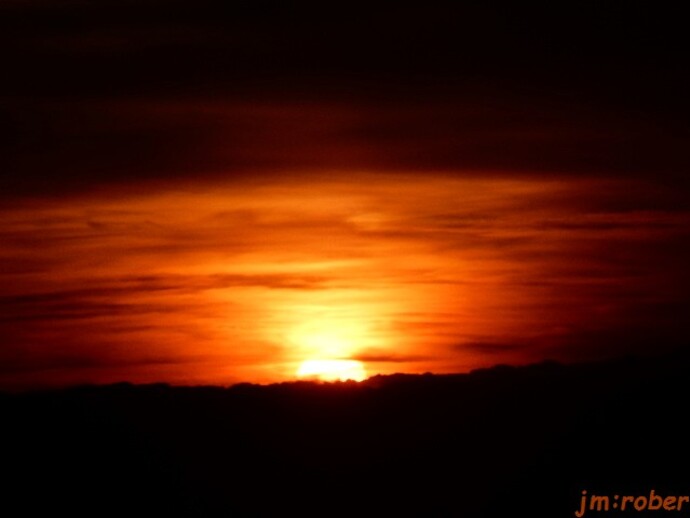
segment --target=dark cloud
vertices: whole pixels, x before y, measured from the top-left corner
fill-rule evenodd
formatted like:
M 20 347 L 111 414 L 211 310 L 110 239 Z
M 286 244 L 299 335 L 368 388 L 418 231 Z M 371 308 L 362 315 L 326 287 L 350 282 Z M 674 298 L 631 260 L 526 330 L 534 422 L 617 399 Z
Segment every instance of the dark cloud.
M 197 293 L 207 290 L 243 287 L 254 287 L 274 289 L 312 290 L 324 288 L 329 279 L 315 276 L 297 276 L 288 274 L 256 275 L 213 274 L 206 276 L 155 276 L 112 279 L 88 288 L 0 297 L 0 322 L 10 322 L 20 320 L 40 320 L 86 318 L 125 314 L 140 315 L 144 313 L 162 313 L 179 310 L 178 304 L 162 304 L 126 303 L 127 300 L 137 301 L 141 296 L 151 294 L 164 296 L 166 291 L 172 294 Z M 117 300 L 121 302 L 108 302 Z
M 398 5 L 374 6 L 357 2 L 337 7 L 308 2 L 233 4 L 214 0 L 161 2 L 152 0 L 141 2 L 3 2 L 0 29 L 5 78 L 0 88 L 3 195 L 52 192 L 177 178 L 270 176 L 279 171 L 318 170 L 444 170 L 483 175 L 496 170 L 522 174 L 580 174 L 654 177 L 681 184 L 689 164 L 686 152 L 689 74 L 682 64 L 687 34 L 672 9 L 559 2 L 557 8 L 534 2 L 486 6 L 471 2 L 435 2 L 413 9 Z
M 175 178 L 243 178 L 306 171 L 370 170 L 375 171 L 452 171 L 465 176 L 484 176 L 500 171 L 522 176 L 540 174 L 575 174 L 644 177 L 650 174 L 678 182 L 688 165 L 685 139 L 658 131 L 658 121 L 622 120 L 603 111 L 585 113 L 579 106 L 544 107 L 542 102 L 518 97 L 502 100 L 500 110 L 490 98 L 474 95 L 462 100 L 386 103 L 343 101 L 313 102 L 210 98 L 157 100 L 151 97 L 141 100 L 125 99 L 107 103 L 89 100 L 35 102 L 21 101 L 6 106 L 9 124 L 3 143 L 5 196 L 13 192 L 58 192 L 107 184 L 127 184 Z
M 179 365 L 185 363 L 189 363 L 189 359 L 183 359 L 174 356 L 166 357 L 112 358 L 102 354 L 90 356 L 81 352 L 77 354 L 63 353 L 59 352 L 51 355 L 45 353 L 39 358 L 30 357 L 23 358 L 19 356 L 13 358 L 3 354 L 3 360 L 0 364 L 0 374 L 19 374 L 35 372 L 106 368 L 120 368 L 124 369 L 143 366 Z
M 361 353 L 356 355 L 353 359 L 359 361 L 367 363 L 394 363 L 392 364 L 416 363 L 426 361 L 433 360 L 433 357 L 426 355 L 402 354 L 392 354 L 387 351 L 366 350 Z
M 687 36 L 674 8 L 567 1 L 552 6 L 539 2 L 499 2 L 489 6 L 475 2 L 436 1 L 413 7 L 387 2 L 374 4 L 357 1 L 332 7 L 312 1 L 232 3 L 215 0 L 163 2 L 156 0 L 136 2 L 3 2 L 3 36 L 38 66 L 26 67 L 17 55 L 9 63 L 27 72 L 26 77 L 12 77 L 9 85 L 24 83 L 62 66 L 68 73 L 55 78 L 52 85 L 33 81 L 32 89 L 59 89 L 63 85 L 78 86 L 80 91 L 141 87 L 173 89 L 191 85 L 208 89 L 233 82 L 255 82 L 274 89 L 271 80 L 295 78 L 302 85 L 311 76 L 314 80 L 374 77 L 392 82 L 423 83 L 426 78 L 476 80 L 503 79 L 513 86 L 530 80 L 537 91 L 551 82 L 570 89 L 598 81 L 602 91 L 636 77 L 617 96 L 624 98 L 674 74 L 683 78 L 683 71 L 673 59 L 681 55 Z M 647 77 L 644 72 L 657 72 L 657 78 Z M 93 66 L 89 71 L 79 67 L 85 64 Z M 668 84 L 672 92 L 681 85 Z
M 502 354 L 525 348 L 527 344 L 520 343 L 516 340 L 511 341 L 498 342 L 494 341 L 469 341 L 455 346 L 458 352 L 465 352 L 469 351 L 478 353 L 482 355 L 487 355 Z

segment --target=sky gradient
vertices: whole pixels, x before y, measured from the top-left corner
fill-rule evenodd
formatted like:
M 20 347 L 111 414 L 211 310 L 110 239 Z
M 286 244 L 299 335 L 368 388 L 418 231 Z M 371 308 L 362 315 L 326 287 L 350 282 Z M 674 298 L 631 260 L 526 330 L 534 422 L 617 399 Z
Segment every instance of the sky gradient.
M 455 372 L 498 363 L 521 363 L 549 358 L 567 360 L 606 357 L 641 349 L 676 346 L 688 336 L 681 320 L 688 310 L 685 293 L 689 212 L 654 208 L 674 198 L 674 192 L 638 182 L 598 179 L 464 178 L 440 174 L 360 174 L 352 173 L 274 179 L 269 183 L 250 180 L 162 187 L 138 194 L 101 193 L 38 201 L 3 210 L 2 332 L 8 340 L 1 353 L 5 380 L 115 381 L 123 377 L 140 382 L 164 379 L 177 382 L 272 381 L 293 377 L 301 361 L 316 357 L 362 359 L 370 372 Z
M 122 381 L 188 383 L 274 382 L 293 378 L 305 359 L 338 358 L 362 361 L 368 374 L 402 372 L 459 372 L 500 363 L 524 363 L 549 359 L 568 361 L 663 351 L 688 345 L 690 234 L 687 67 L 681 66 L 685 34 L 675 13 L 628 4 L 564 3 L 557 8 L 528 3 L 521 7 L 436 2 L 420 10 L 350 4 L 336 15 L 308 2 L 233 8 L 220 2 L 7 2 L 2 5 L 2 54 L 8 73 L 0 91 L 2 109 L 0 199 L 0 389 Z

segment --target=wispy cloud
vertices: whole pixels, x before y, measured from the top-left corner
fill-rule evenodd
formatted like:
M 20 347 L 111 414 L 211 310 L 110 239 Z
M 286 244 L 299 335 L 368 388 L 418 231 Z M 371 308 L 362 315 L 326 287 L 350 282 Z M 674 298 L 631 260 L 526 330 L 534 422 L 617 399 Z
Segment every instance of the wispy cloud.
M 618 350 L 625 340 L 641 343 L 662 336 L 677 341 L 687 334 L 679 323 L 686 308 L 688 212 L 674 205 L 675 191 L 657 188 L 645 199 L 638 180 L 463 178 L 445 175 L 362 174 L 347 177 L 306 174 L 268 183 L 239 179 L 191 187 L 182 183 L 133 195 L 98 193 L 10 206 L 2 210 L 4 247 L 1 251 L 0 329 L 6 345 L 0 355 L 9 361 L 21 352 L 22 372 L 29 376 L 33 357 L 38 368 L 51 358 L 68 370 L 90 369 L 58 358 L 91 358 L 108 363 L 125 378 L 138 360 L 150 369 L 148 377 L 161 370 L 149 358 L 164 358 L 179 366 L 202 362 L 210 379 L 270 380 L 293 376 L 299 362 L 315 355 L 357 358 L 384 372 L 467 369 L 493 362 L 548 357 L 584 357 Z M 630 193 L 628 203 L 609 204 L 608 188 Z M 673 209 L 662 209 L 665 195 Z

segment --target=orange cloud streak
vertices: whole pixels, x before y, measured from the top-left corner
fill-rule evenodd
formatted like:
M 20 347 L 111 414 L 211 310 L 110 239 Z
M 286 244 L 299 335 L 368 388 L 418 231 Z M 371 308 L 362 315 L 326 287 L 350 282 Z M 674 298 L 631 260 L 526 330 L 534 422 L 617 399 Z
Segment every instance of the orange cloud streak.
M 293 378 L 301 361 L 323 357 L 365 361 L 368 373 L 460 371 L 496 363 L 587 356 L 602 343 L 590 340 L 589 350 L 578 338 L 624 333 L 628 316 L 641 308 L 682 302 L 672 275 L 674 255 L 654 253 L 654 247 L 672 247 L 687 235 L 689 214 L 632 207 L 610 208 L 605 193 L 618 189 L 623 180 L 511 179 L 498 175 L 488 178 L 460 178 L 442 174 L 336 174 L 275 179 L 269 184 L 247 180 L 190 187 L 182 183 L 132 196 L 94 194 L 56 200 L 38 200 L 2 210 L 3 232 L 0 330 L 4 338 L 0 385 L 7 387 L 114 381 L 194 383 L 270 382 Z M 660 326 L 664 317 L 642 317 L 636 325 Z M 639 196 L 645 187 L 636 186 L 630 197 Z

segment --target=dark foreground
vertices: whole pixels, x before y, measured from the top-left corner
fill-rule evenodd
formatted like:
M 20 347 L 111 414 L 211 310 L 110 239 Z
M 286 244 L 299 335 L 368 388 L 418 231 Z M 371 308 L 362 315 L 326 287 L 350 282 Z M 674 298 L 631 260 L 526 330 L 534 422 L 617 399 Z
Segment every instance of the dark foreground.
M 267 386 L 240 385 L 230 388 L 113 385 L 0 397 L 2 420 L 2 516 L 230 517 L 235 516 L 516 516 L 572 517 L 582 506 L 582 490 L 588 490 L 585 516 L 690 516 L 690 503 L 672 510 L 636 511 L 631 500 L 622 512 L 619 503 L 624 496 L 644 496 L 653 507 L 659 500 L 649 500 L 650 490 L 663 497 L 690 495 L 690 456 L 687 394 L 690 390 L 690 363 L 685 355 L 566 366 L 550 363 L 518 368 L 498 367 L 465 375 L 375 377 L 366 382 L 323 385 L 297 383 Z M 607 511 L 588 510 L 591 495 L 609 496 Z

